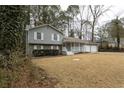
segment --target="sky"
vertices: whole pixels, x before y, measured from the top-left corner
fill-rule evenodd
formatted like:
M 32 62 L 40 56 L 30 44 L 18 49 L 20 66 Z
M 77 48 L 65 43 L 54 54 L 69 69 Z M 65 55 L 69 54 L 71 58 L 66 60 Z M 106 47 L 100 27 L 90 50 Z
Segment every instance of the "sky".
M 105 23 L 106 22 L 111 20 L 115 18 L 117 17 L 115 16 L 119 16 L 119 18 L 124 17 L 124 6 L 122 5 L 108 5 L 111 6 L 110 10 L 106 12 L 103 16 L 100 17 L 99 23 L 100 25 Z M 61 8 L 64 10 L 66 10 L 68 6 L 69 5 L 61 5 Z M 105 7 L 109 7 L 107 6 L 105 5 Z
M 101 19 L 101 22 L 107 21 L 115 18 L 118 16 L 120 18 L 124 17 L 124 6 L 119 6 L 115 5 L 117 6 L 111 6 L 110 10 L 107 12 L 105 13 L 107 14 L 103 15 L 100 19 Z

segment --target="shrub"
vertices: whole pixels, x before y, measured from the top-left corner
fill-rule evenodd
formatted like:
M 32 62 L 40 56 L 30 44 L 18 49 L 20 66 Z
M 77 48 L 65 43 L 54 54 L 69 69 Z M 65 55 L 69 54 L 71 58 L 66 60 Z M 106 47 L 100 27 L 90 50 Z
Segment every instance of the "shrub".
M 58 55 L 59 54 L 59 50 L 56 50 L 52 49 L 54 50 L 48 49 L 44 50 L 33 50 L 33 55 L 36 56 L 43 56 L 52 55 L 50 56 L 54 55 Z
M 0 87 L 54 87 L 54 84 L 56 83 L 50 82 L 54 79 L 48 77 L 48 76 L 44 70 L 33 65 L 30 58 L 29 57 L 25 57 L 21 56 L 24 55 L 19 51 L 15 51 L 13 52 L 8 56 L 1 56 L 0 59 Z

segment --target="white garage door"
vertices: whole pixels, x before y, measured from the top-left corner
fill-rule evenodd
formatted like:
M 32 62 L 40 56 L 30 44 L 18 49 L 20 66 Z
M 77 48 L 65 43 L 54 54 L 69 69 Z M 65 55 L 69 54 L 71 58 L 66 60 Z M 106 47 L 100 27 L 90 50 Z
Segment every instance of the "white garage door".
M 97 52 L 97 46 L 93 45 L 91 45 L 91 52 Z
M 84 48 L 84 52 L 90 52 L 90 45 L 85 45 Z
M 81 48 L 81 52 L 85 52 L 84 49 L 84 45 L 82 45 Z

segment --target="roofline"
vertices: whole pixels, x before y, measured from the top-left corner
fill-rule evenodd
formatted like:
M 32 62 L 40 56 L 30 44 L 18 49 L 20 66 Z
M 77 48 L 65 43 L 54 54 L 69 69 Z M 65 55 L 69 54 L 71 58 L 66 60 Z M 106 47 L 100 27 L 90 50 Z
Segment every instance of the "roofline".
M 61 31 L 49 24 L 42 24 L 44 25 L 37 26 L 29 29 L 29 30 L 36 29 L 41 27 L 48 26 L 56 30 L 62 34 L 64 33 Z
M 52 44 L 48 43 L 31 43 L 33 42 L 27 44 L 31 45 L 35 45 L 33 44 L 40 45 L 63 45 L 61 44 L 56 44 L 50 43 Z
M 82 40 L 78 38 L 68 37 L 67 37 L 63 39 L 63 43 L 69 42 L 73 43 L 77 43 L 88 44 L 92 44 L 90 45 L 94 44 L 92 45 L 98 45 L 98 43 L 89 41 L 87 40 Z M 76 40 L 76 39 L 80 41 L 66 41 L 65 39 L 69 39 L 70 38 L 75 39 Z M 64 42 L 64 40 L 65 40 L 65 41 Z

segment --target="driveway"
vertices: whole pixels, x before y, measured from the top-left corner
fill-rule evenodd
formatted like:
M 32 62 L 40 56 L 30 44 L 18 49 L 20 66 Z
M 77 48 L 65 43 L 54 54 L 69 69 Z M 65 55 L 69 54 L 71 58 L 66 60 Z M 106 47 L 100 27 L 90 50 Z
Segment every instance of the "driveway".
M 85 54 L 79 54 L 71 56 L 62 56 L 50 57 L 46 57 L 36 58 L 32 59 L 32 62 L 36 65 L 46 70 L 46 71 L 50 76 L 55 77 L 57 78 L 59 82 L 58 83 L 55 87 L 73 87 L 71 88 L 77 87 L 75 88 L 82 87 L 120 87 L 124 87 L 124 53 L 98 53 L 94 54 L 89 53 Z

